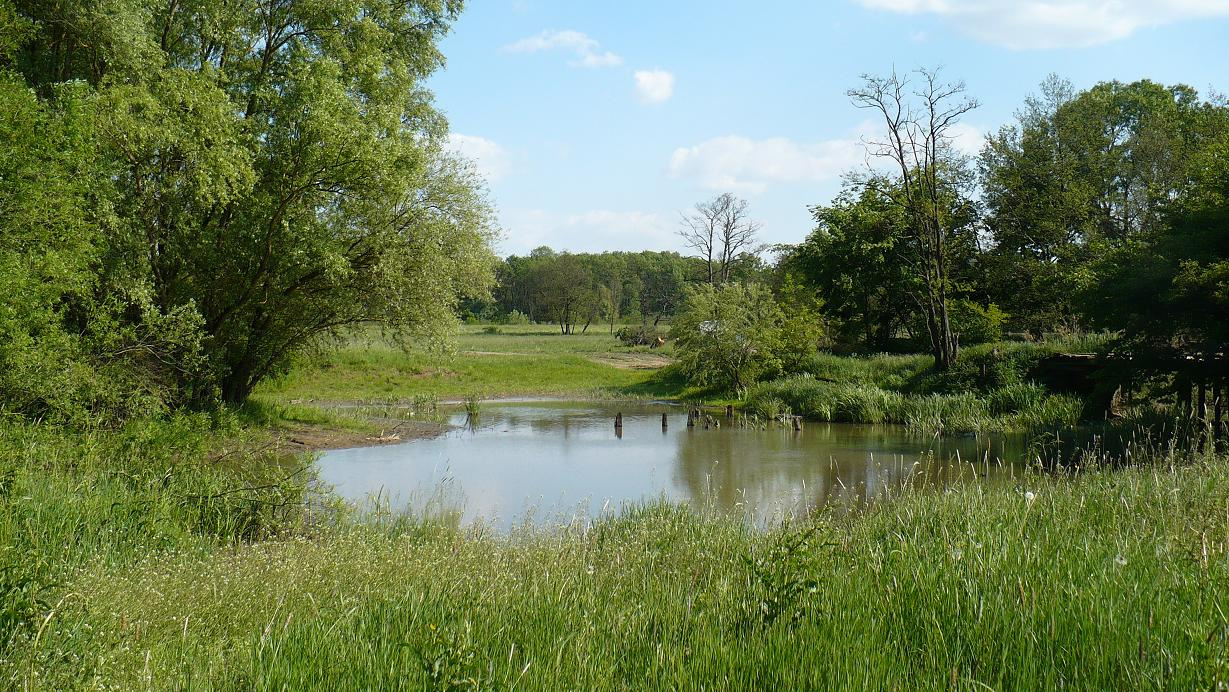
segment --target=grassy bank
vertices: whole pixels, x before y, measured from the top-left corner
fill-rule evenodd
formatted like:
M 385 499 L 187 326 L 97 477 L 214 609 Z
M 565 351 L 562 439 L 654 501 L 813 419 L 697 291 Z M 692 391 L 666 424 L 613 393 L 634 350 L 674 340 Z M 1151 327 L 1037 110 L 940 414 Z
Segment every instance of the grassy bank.
M 1055 353 L 1093 351 L 1101 345 L 1096 339 L 1079 342 L 1056 342 L 1040 344 L 1010 343 L 978 346 L 964 350 L 950 372 L 935 372 L 932 358 L 924 355 L 898 356 L 843 357 L 823 354 L 814 357 L 803 372 L 752 387 L 744 405 L 748 412 L 767 417 L 788 413 L 819 421 L 903 424 L 922 433 L 956 434 L 1011 431 L 1030 432 L 1062 429 L 1076 425 L 1087 412 L 1087 402 L 1078 395 L 1052 392 L 1032 378 L 1038 362 Z
M 557 688 L 802 686 L 941 687 L 1212 687 L 1229 677 L 1229 459 L 1159 460 L 1121 473 L 1093 470 L 1071 479 L 1029 473 L 1013 486 L 976 486 L 910 493 L 851 516 L 823 516 L 761 534 L 736 519 L 662 505 L 642 507 L 584 529 L 524 530 L 505 537 L 402 519 L 356 527 L 330 511 L 308 510 L 300 468 L 291 460 L 229 444 L 244 431 L 212 432 L 209 422 L 190 418 L 73 438 L 36 427 L 7 427 L 2 434 L 0 516 L 5 632 L 13 632 L 0 651 L 0 679 L 6 685 L 51 689 L 104 685 L 124 688 L 473 687 Z
M 521 396 L 657 396 L 670 394 L 669 388 L 653 380 L 652 372 L 669 361 L 670 348 L 625 347 L 602 326 L 594 326 L 586 333 L 565 336 L 549 325 L 507 326 L 462 326 L 453 352 L 441 353 L 422 347 L 406 351 L 389 345 L 374 334 L 356 337 L 324 356 L 303 362 L 292 373 L 262 386 L 256 394 L 260 400 L 283 403 L 295 401 L 406 402 L 416 398 L 461 399 L 477 394 L 484 397 Z

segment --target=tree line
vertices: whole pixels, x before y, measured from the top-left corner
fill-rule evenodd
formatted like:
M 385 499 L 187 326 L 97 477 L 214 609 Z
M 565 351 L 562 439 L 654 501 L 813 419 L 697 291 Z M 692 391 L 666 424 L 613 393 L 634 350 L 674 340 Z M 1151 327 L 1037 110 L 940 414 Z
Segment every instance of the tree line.
M 718 264 L 672 252 L 643 251 L 633 252 L 571 253 L 540 246 L 525 256 L 509 256 L 496 269 L 496 284 L 490 299 L 472 301 L 464 306 L 463 316 L 476 321 L 553 323 L 559 326 L 561 334 L 583 333 L 598 324 L 612 333 L 619 324 L 637 323 L 647 327 L 655 327 L 676 314 L 688 286 L 698 282 L 718 281 L 722 275 L 731 281 L 763 281 L 770 269 L 758 255 L 744 250 Z

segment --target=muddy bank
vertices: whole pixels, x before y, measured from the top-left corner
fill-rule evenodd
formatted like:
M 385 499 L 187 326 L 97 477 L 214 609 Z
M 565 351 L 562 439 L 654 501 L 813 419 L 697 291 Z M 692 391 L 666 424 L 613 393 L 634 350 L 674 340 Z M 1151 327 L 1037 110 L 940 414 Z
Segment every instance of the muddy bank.
M 338 428 L 325 425 L 297 424 L 283 425 L 273 432 L 274 444 L 289 451 L 313 451 L 394 444 L 413 440 L 434 438 L 446 432 L 451 427 L 442 422 L 385 418 L 374 418 L 367 421 L 372 427 L 367 430 L 358 430 Z

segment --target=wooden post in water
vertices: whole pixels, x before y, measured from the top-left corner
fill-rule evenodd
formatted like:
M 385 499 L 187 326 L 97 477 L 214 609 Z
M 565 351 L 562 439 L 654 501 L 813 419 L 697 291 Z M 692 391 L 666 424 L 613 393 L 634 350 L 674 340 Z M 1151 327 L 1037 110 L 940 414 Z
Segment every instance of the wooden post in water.
M 661 426 L 664 432 L 668 427 L 668 421 L 667 414 L 663 412 L 661 419 Z
M 801 416 L 793 416 L 793 430 L 796 432 L 800 432 L 802 429 L 802 423 Z
M 616 414 L 614 425 L 616 429 L 621 429 L 623 426 L 622 416 L 621 412 Z
M 727 419 L 733 419 L 734 415 L 733 405 L 727 405 L 725 414 Z

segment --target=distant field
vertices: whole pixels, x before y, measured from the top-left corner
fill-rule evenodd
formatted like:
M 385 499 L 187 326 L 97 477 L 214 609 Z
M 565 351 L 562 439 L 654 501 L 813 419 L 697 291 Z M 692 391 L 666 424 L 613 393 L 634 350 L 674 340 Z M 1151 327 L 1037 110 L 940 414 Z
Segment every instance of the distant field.
M 562 335 L 554 325 L 497 326 L 463 325 L 451 353 L 434 353 L 424 348 L 405 351 L 382 340 L 374 333 L 354 338 L 337 351 L 302 365 L 286 376 L 265 385 L 256 394 L 261 399 L 281 403 L 314 401 L 381 402 L 409 401 L 424 396 L 445 400 L 479 396 L 484 398 L 521 395 L 618 396 L 668 396 L 669 388 L 652 380 L 655 370 L 670 361 L 671 345 L 658 349 L 624 346 L 603 326 L 593 326 L 586 334 Z

